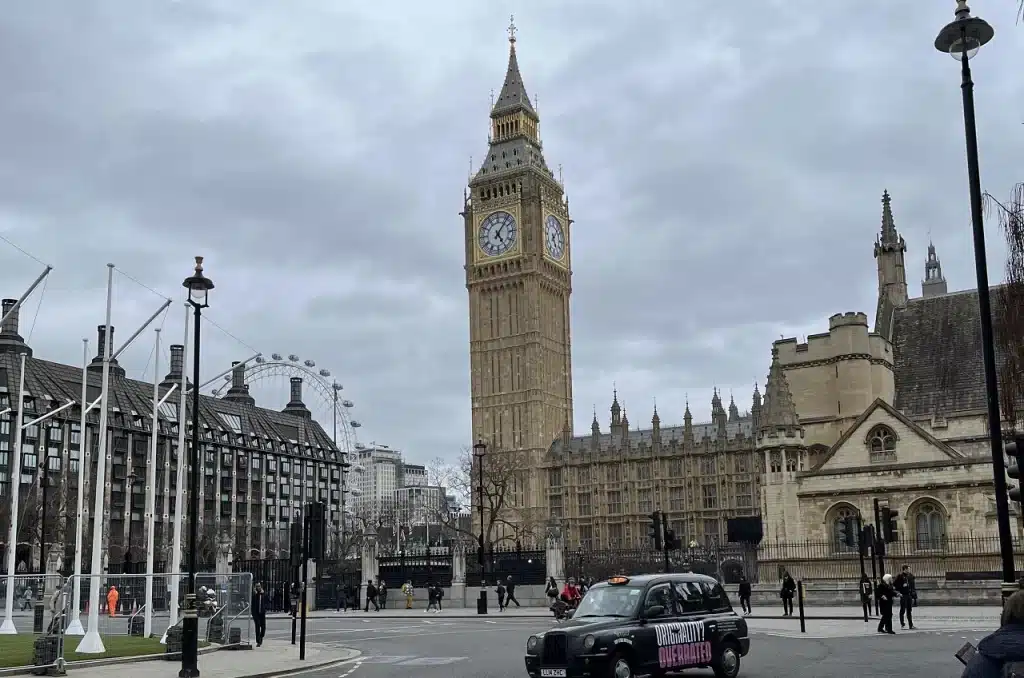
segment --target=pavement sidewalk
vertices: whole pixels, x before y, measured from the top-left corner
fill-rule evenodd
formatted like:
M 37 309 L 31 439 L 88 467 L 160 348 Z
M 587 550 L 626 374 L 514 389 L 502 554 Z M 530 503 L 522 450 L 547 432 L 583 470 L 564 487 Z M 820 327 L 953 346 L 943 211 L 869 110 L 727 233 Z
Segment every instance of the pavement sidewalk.
M 202 654 L 199 658 L 199 668 L 202 675 L 220 678 L 269 678 L 294 672 L 301 669 L 307 671 L 330 668 L 334 665 L 354 659 L 360 655 L 359 651 L 307 642 L 305 661 L 300 661 L 298 657 L 298 647 L 286 642 L 266 639 L 261 648 L 252 650 L 224 650 Z M 180 663 L 161 660 L 135 662 L 123 665 L 133 678 L 166 678 L 179 675 Z M 108 678 L 116 666 L 108 665 L 89 665 L 75 663 L 68 666 L 69 673 L 75 678 Z
M 1001 609 L 996 606 L 922 606 L 914 609 L 915 622 L 927 620 L 946 623 L 959 622 L 991 624 L 998 624 Z M 309 613 L 306 619 L 343 619 L 348 618 L 391 619 L 430 618 L 436 615 L 426 613 L 425 609 L 386 609 L 378 612 L 321 610 Z M 852 606 L 805 607 L 805 619 L 855 620 L 863 620 L 861 608 Z M 552 618 L 552 613 L 545 607 L 532 607 L 512 608 L 500 613 L 495 607 L 489 607 L 487 618 Z M 791 617 L 782 617 L 781 610 L 774 606 L 757 608 L 747 619 L 783 620 L 799 622 L 798 611 Z M 475 618 L 479 616 L 474 608 L 453 608 L 444 609 L 438 616 L 453 618 Z M 291 619 L 286 613 L 268 615 L 276 619 Z

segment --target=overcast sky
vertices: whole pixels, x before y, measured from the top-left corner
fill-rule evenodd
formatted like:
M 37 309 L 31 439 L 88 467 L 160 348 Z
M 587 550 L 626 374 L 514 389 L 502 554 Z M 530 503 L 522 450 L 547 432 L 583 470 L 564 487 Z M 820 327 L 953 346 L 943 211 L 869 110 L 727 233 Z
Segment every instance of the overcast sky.
M 516 12 L 519 58 L 528 91 L 537 95 L 547 163 L 562 168 L 574 223 L 572 322 L 576 430 L 588 431 L 594 405 L 605 428 L 614 382 L 634 424 L 648 423 L 655 398 L 664 422 L 680 422 L 687 393 L 696 419 L 708 419 L 713 386 L 747 409 L 753 384 L 766 379 L 772 339 L 823 331 L 834 312 L 875 310 L 876 271 L 872 254 L 883 188 L 891 191 L 897 227 L 907 237 L 910 286 L 919 295 L 927 241 L 934 239 L 951 289 L 974 288 L 958 64 L 933 50 L 934 35 L 953 15 L 953 0 L 925 2 L 787 0 L 694 5 L 673 0 L 519 0 L 513 3 L 300 0 L 27 0 L 5 3 L 0 22 L 0 234 L 56 269 L 22 312 L 22 329 L 39 356 L 75 364 L 103 318 L 106 262 L 178 302 L 194 254 L 203 254 L 215 283 L 208 316 L 227 332 L 208 326 L 202 364 L 209 377 L 255 350 L 298 355 L 332 371 L 354 403 L 360 439 L 396 445 L 418 461 L 455 453 L 469 441 L 468 320 L 460 207 L 471 160 L 485 153 L 490 91 L 500 89 L 507 61 L 509 11 Z M 1024 176 L 1023 26 L 1015 26 L 1015 3 L 976 0 L 971 7 L 996 27 L 996 39 L 974 61 L 984 187 L 1002 197 Z M 123 340 L 160 304 L 160 297 L 118 273 L 113 319 Z M 3 296 L 18 297 L 40 270 L 40 264 L 1 242 Z M 121 359 L 131 376 L 152 379 L 151 331 Z M 259 382 L 260 404 L 281 408 L 288 397 L 284 377 Z M 992 280 L 1002 278 L 1000 233 L 994 221 L 988 227 Z M 165 343 L 182 341 L 182 310 L 177 302 L 163 323 Z M 329 409 L 309 394 L 310 406 L 321 416 Z

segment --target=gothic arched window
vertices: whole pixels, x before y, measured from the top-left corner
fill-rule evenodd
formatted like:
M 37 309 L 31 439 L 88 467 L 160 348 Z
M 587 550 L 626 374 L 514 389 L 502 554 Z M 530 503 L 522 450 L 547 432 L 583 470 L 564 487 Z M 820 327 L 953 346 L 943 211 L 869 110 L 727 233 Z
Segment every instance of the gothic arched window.
M 934 550 L 942 548 L 946 536 L 945 515 L 942 509 L 935 502 L 927 501 L 918 505 L 914 512 L 915 542 L 917 550 Z
M 857 530 L 857 510 L 850 505 L 842 505 L 833 510 L 829 524 L 830 528 L 832 548 L 834 552 L 845 552 L 856 551 L 858 542 L 856 534 Z M 854 533 L 853 546 L 848 546 L 844 539 L 847 529 L 852 529 Z
M 887 426 L 881 424 L 876 426 L 869 432 L 867 440 L 872 458 L 890 458 L 895 456 L 896 443 L 897 439 L 895 432 Z

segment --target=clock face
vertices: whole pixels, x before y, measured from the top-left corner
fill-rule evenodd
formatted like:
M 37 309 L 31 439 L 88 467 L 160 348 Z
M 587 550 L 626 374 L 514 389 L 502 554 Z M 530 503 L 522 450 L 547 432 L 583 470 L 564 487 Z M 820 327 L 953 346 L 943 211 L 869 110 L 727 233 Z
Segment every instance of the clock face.
M 507 212 L 499 211 L 491 214 L 482 221 L 479 230 L 478 240 L 481 250 L 488 256 L 498 256 L 507 252 L 515 245 L 517 237 L 517 225 L 514 217 Z
M 565 241 L 563 228 L 559 220 L 554 215 L 549 215 L 545 221 L 545 243 L 548 254 L 553 258 L 560 261 L 563 257 L 565 252 Z

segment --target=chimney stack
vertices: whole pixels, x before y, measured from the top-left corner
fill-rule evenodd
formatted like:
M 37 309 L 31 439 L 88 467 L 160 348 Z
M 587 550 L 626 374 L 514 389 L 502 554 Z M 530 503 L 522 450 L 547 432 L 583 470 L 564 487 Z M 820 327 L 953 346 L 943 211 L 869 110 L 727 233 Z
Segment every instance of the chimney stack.
M 249 395 L 249 390 L 248 386 L 245 382 L 245 364 L 238 361 L 232 361 L 231 386 L 223 397 L 223 400 L 238 402 L 250 406 L 255 406 L 255 401 L 253 397 Z
M 24 343 L 24 339 L 18 334 L 20 308 L 14 310 L 0 326 L 0 353 L 8 353 L 25 354 L 31 358 L 32 353 L 30 348 Z M 0 303 L 3 317 L 17 305 L 17 299 L 3 299 Z
M 301 377 L 292 377 L 290 380 L 290 400 L 282 412 L 305 418 L 311 418 L 311 413 L 302 401 L 302 385 L 303 381 Z
M 184 354 L 185 346 L 178 344 L 172 344 L 169 348 L 170 354 L 169 367 L 169 371 L 161 382 L 162 387 L 169 388 L 173 385 L 180 385 L 184 370 Z M 185 383 L 189 386 L 189 381 Z
M 169 371 L 165 376 L 161 383 L 162 387 L 169 388 L 174 384 L 180 385 L 184 370 L 184 354 L 185 346 L 178 344 L 172 344 L 169 348 L 170 353 L 169 366 Z
M 110 331 L 108 336 L 106 325 L 99 325 L 97 329 L 98 334 L 97 345 L 98 349 L 97 354 L 93 359 L 87 369 L 97 371 L 101 371 L 107 348 L 107 342 L 110 342 L 111 355 L 114 349 L 113 339 L 114 331 L 114 326 L 110 325 Z M 123 378 L 126 374 L 125 370 L 119 365 L 116 359 L 112 359 L 111 364 L 110 375 L 114 377 L 119 377 Z
M 17 299 L 2 299 L 2 315 L 7 317 L 0 328 L 0 334 L 11 336 L 18 336 L 19 324 L 19 319 L 20 309 L 14 310 L 9 316 L 7 315 L 17 304 Z

